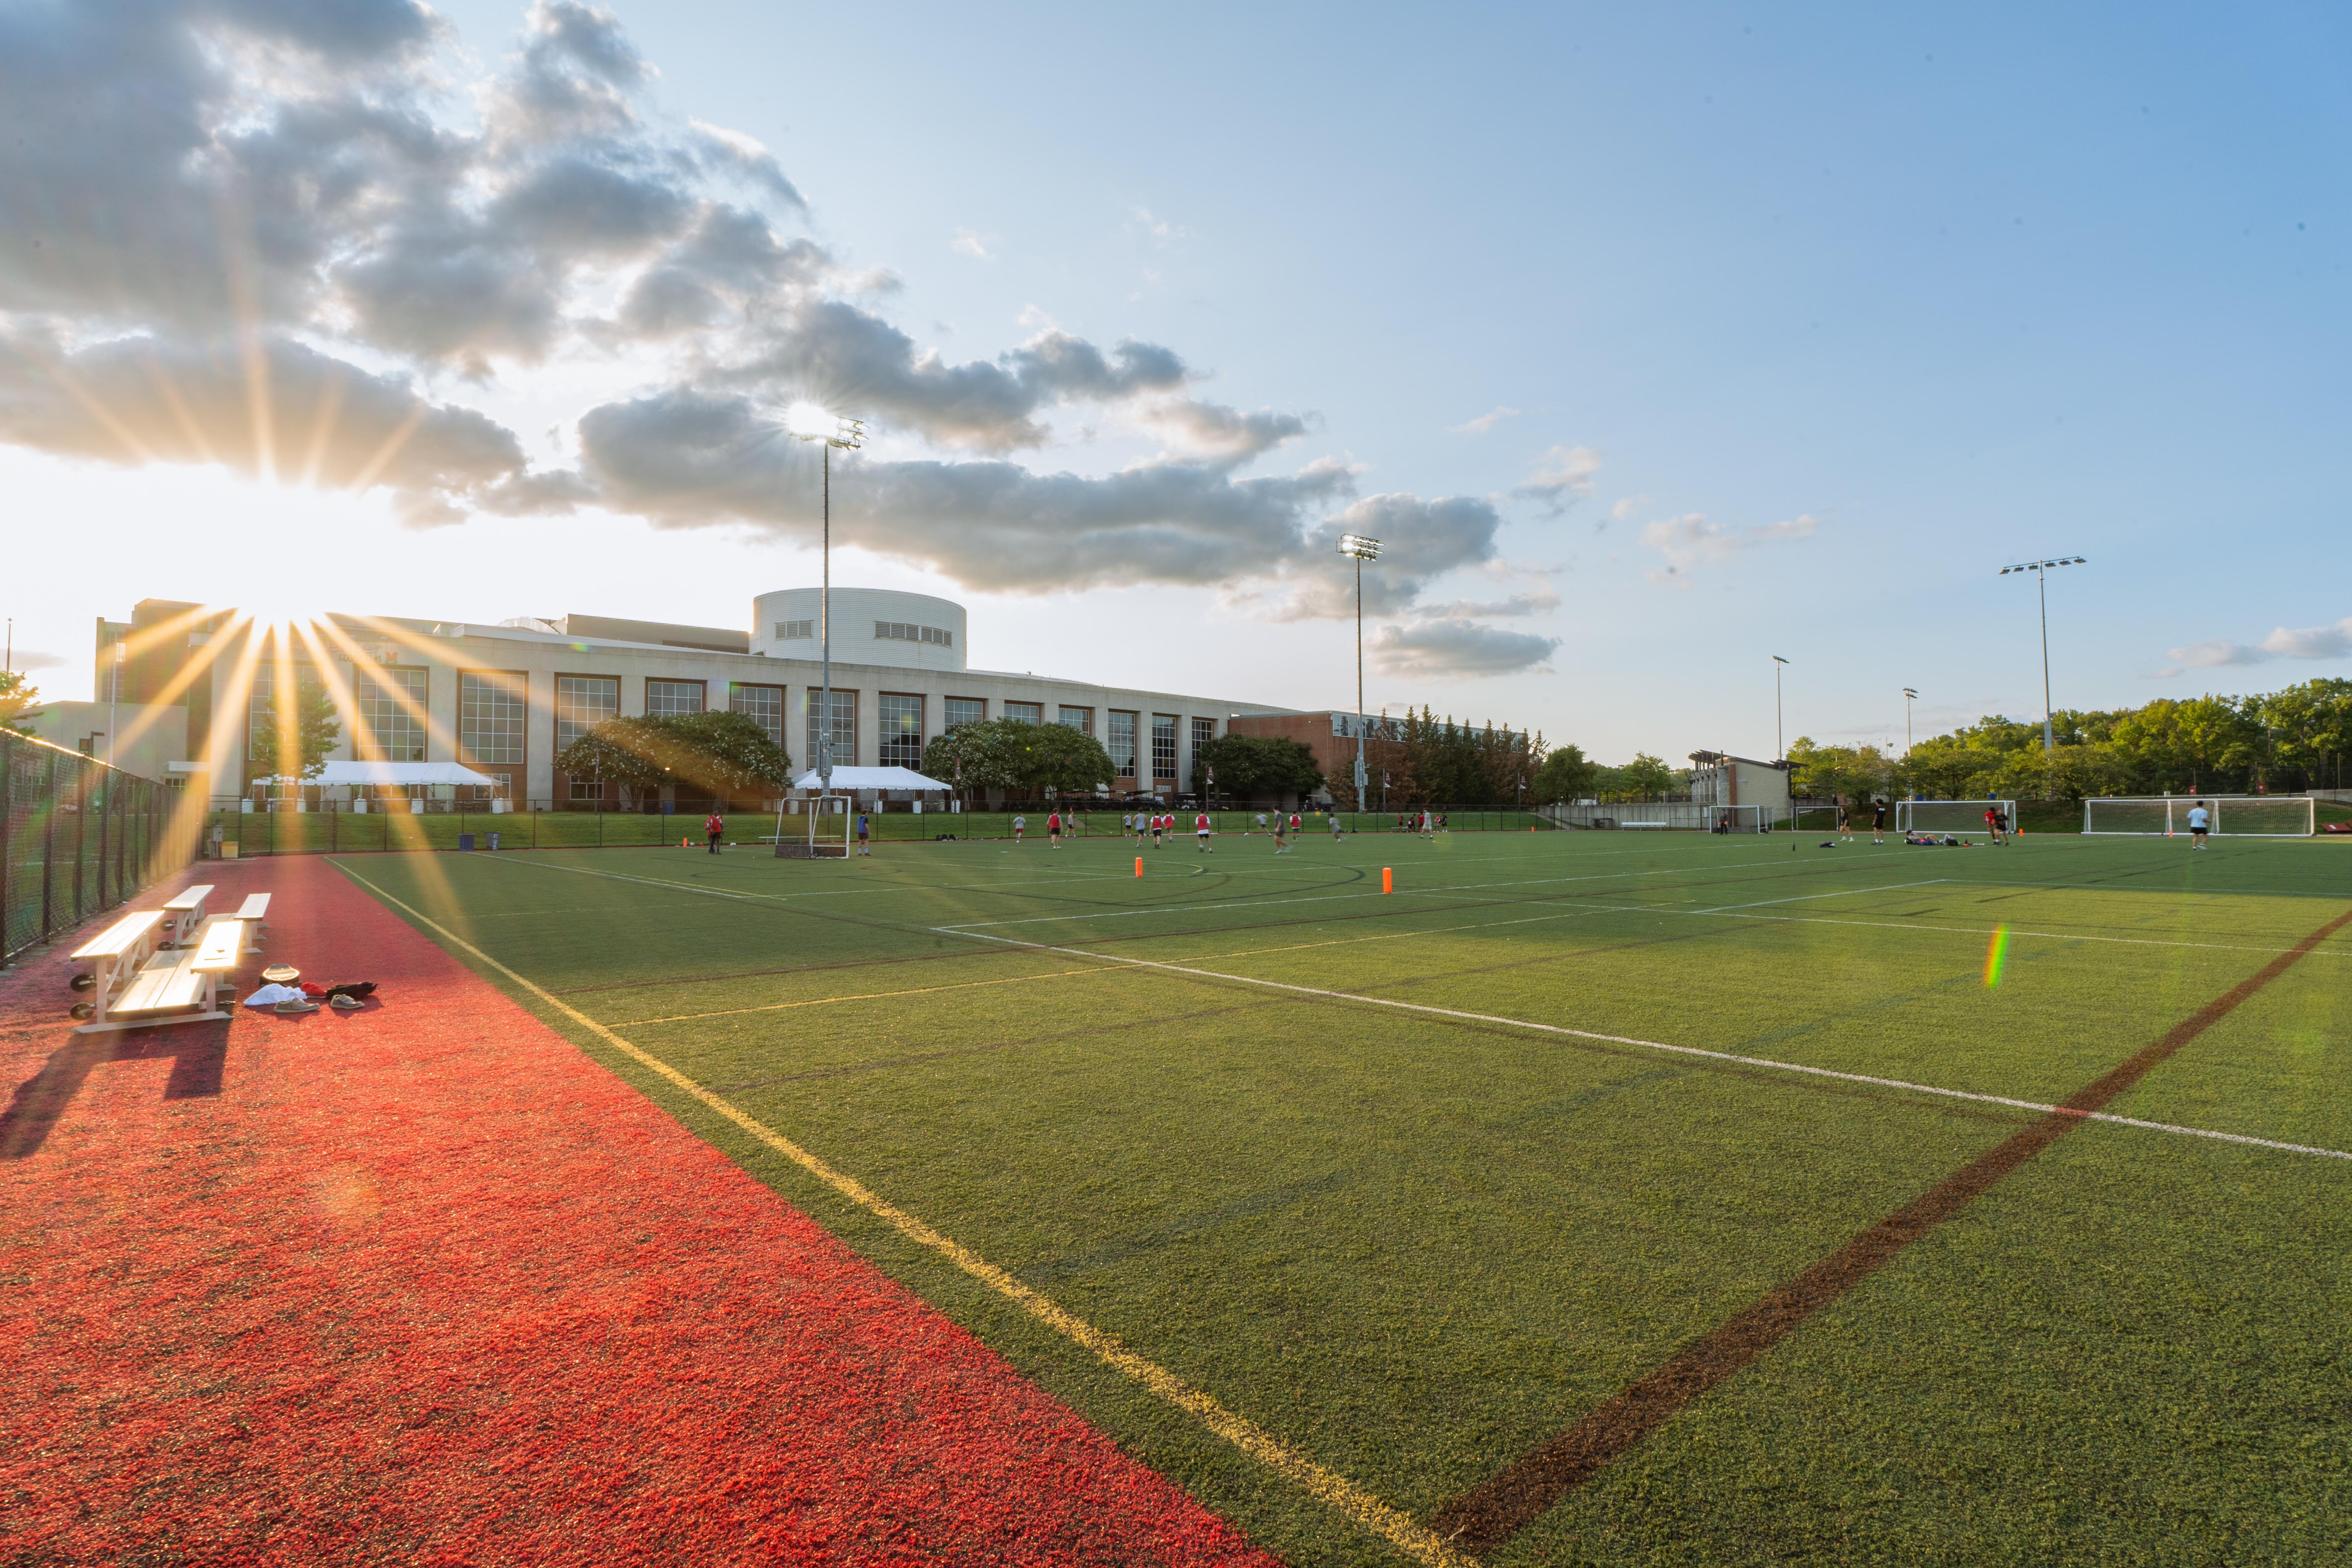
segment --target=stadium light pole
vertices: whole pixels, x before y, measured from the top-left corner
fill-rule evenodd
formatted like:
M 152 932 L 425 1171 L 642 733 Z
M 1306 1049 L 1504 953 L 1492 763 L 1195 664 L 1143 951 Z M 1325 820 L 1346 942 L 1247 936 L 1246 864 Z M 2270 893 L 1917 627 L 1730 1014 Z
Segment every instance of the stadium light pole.
M 1906 758 L 1912 748 L 1912 705 L 1918 696 L 1916 689 L 1906 687 L 1902 689 L 1906 700 Z
M 1362 624 L 1362 567 L 1366 560 L 1377 560 L 1381 549 L 1381 540 L 1348 533 L 1341 536 L 1338 552 L 1354 561 L 1356 579 L 1356 625 L 1358 706 L 1356 710 L 1357 752 L 1353 774 L 1357 814 L 1362 813 L 1368 779 L 1365 752 L 1365 725 L 1363 683 Z
M 2041 636 L 2045 692 L 2044 754 L 2054 751 L 2047 634 L 2046 573 L 2048 569 L 2074 564 L 2087 563 L 2085 558 L 2077 555 L 2032 561 L 2002 567 L 1999 574 L 2032 573 L 2036 576 L 2040 604 Z
M 1785 755 L 1782 694 L 1782 671 L 1790 661 L 1780 656 L 1771 656 L 1775 664 L 1776 706 L 1776 758 L 1781 764 L 1785 782 L 1790 776 Z M 1797 820 L 1793 789 L 1789 789 L 1792 833 L 1796 831 Z
M 820 444 L 823 464 L 820 616 L 821 655 L 821 719 L 816 765 L 822 795 L 828 794 L 833 769 L 834 711 L 831 703 L 829 621 L 830 453 L 834 448 L 856 449 L 863 446 L 866 433 L 863 422 L 833 414 L 813 403 L 794 403 L 786 412 L 786 428 L 797 438 Z

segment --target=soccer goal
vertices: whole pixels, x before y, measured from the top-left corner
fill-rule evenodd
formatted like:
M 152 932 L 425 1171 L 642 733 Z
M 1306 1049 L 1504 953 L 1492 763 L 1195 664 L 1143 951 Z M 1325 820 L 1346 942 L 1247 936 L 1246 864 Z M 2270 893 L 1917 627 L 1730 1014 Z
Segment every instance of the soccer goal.
M 1984 816 L 1989 809 L 1998 809 L 2010 828 L 2017 824 L 2016 803 L 2012 800 L 1906 800 L 1896 802 L 1895 826 L 1898 832 L 1945 835 L 1986 834 L 1990 831 Z
M 1707 805 L 1703 807 L 1700 826 L 1708 833 L 1746 834 L 1761 834 L 1770 831 L 1770 824 L 1765 806 L 1759 805 Z
M 2189 812 L 2200 802 L 2208 810 L 2210 832 L 2218 837 L 2310 837 L 2315 832 L 2315 803 L 2308 797 L 2284 796 L 2172 796 L 2154 797 L 2095 797 L 2084 800 L 2084 834 L 2185 837 L 2189 831 Z

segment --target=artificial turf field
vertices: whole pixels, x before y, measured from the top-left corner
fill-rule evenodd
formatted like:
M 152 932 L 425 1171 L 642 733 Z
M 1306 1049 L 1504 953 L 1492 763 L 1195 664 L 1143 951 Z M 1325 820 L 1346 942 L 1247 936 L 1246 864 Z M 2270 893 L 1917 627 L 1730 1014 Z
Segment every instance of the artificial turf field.
M 1142 853 L 1118 843 L 904 845 L 845 863 L 650 849 L 349 858 L 342 869 L 1155 1468 L 1290 1562 L 2286 1562 L 2352 1555 L 2352 858 L 2325 842 L 2033 837 L 2008 848 L 1819 847 L 1819 837 L 1540 833 L 1307 843 L 1278 859 L 1262 837 Z

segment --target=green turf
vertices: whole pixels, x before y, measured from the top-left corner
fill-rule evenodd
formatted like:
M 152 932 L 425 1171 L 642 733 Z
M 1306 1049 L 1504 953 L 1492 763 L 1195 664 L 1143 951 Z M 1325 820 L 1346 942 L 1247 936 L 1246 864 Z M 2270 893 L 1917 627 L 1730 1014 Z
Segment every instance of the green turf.
M 2078 1090 L 2347 908 L 2352 861 L 2338 844 L 2034 837 L 2009 849 L 1820 848 L 1811 837 L 1471 833 L 1308 843 L 1278 859 L 1262 837 L 1142 852 L 1124 843 L 899 845 L 848 863 L 653 851 L 366 858 L 351 868 L 1290 1444 L 1423 1521 L 1761 1294 L 2029 1123 L 2033 1112 L 1267 988 L 1265 980 L 2042 1102 Z M 1486 1560 L 1493 1562 L 2315 1562 L 2352 1552 L 2352 1373 L 2341 1336 L 2352 1301 L 2352 1162 L 2095 1123 L 2084 1126 L 1680 1415 Z M 1402 1561 L 1390 1548 L 545 1008 L 541 1015 L 1150 1461 L 1297 1564 Z M 2109 1108 L 2118 1115 L 2352 1150 L 2352 930 L 2338 933 Z M 2001 985 L 1982 984 L 1993 927 L 2013 931 Z M 1232 980 L 1109 963 L 1113 957 L 1210 969 Z

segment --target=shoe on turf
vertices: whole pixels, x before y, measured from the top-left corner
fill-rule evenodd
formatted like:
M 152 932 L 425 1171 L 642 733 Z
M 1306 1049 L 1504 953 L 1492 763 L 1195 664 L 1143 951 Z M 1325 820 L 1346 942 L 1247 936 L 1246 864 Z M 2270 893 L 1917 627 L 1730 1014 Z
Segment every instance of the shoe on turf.
M 329 999 L 328 1005 L 336 1010 L 344 1011 L 362 1010 L 364 1005 L 357 998 L 346 993 L 334 995 Z
M 277 1004 L 272 1011 L 280 1016 L 297 1016 L 313 1013 L 320 1010 L 319 1004 L 304 999 L 289 999 Z

